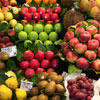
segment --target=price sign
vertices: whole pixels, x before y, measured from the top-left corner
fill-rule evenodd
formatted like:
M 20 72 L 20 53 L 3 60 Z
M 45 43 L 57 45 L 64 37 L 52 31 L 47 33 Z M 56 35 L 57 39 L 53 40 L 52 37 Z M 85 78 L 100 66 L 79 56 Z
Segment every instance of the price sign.
M 10 56 L 8 57 L 13 57 L 17 56 L 17 49 L 16 45 L 14 46 L 7 47 L 5 48 L 1 48 L 2 53 L 3 52 L 5 52 Z

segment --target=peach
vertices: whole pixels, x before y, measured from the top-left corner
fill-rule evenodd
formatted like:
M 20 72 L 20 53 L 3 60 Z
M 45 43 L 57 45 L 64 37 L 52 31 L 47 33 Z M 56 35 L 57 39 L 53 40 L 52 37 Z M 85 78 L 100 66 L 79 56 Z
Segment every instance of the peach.
M 82 57 L 78 59 L 76 63 L 76 66 L 80 68 L 85 69 L 89 67 L 89 63 L 87 59 L 83 57 Z
M 91 50 L 87 50 L 84 55 L 87 59 L 92 60 L 94 60 L 95 59 L 97 55 L 95 54 L 97 53 Z
M 83 24 L 87 26 L 88 26 L 88 23 L 86 21 L 82 21 L 78 23 L 77 22 L 76 27 L 79 27 Z
M 72 50 L 68 48 L 64 48 L 64 55 L 66 56 L 67 53 L 71 51 L 72 51 Z
M 68 52 L 66 55 L 67 62 L 68 61 L 71 63 L 75 63 L 77 61 L 78 57 L 74 52 Z
M 78 42 L 79 44 L 79 42 L 78 38 L 72 38 L 69 42 L 70 46 L 74 47 Z
M 97 49 L 99 46 L 99 41 L 95 40 L 96 39 L 92 39 L 88 41 L 88 49 L 93 50 Z
M 11 29 L 10 28 L 7 32 L 9 37 L 10 36 L 15 36 L 15 32 L 16 34 L 15 30 Z
M 91 33 L 92 35 L 97 34 L 98 30 L 95 26 L 91 25 L 87 27 L 86 30 L 87 31 Z
M 75 34 L 73 33 L 75 32 L 69 31 L 65 33 L 65 35 L 64 39 L 69 40 L 73 38 Z
M 100 57 L 100 46 L 98 49 L 98 57 Z
M 94 20 L 93 19 L 90 23 L 90 25 L 98 25 L 96 26 L 100 27 L 100 23 L 98 21 Z
M 77 29 L 76 27 L 75 34 L 75 35 L 79 36 L 81 33 L 85 31 L 86 30 L 82 27 L 78 27 Z
M 94 37 L 94 39 L 99 41 L 100 44 L 100 34 L 95 34 Z
M 99 59 L 95 59 L 97 60 L 94 60 L 92 64 L 92 68 L 97 71 L 100 71 L 100 60 Z
M 67 42 L 63 42 L 61 45 L 62 49 L 67 48 L 68 48 L 68 46 Z
M 79 40 L 82 42 L 88 42 L 92 37 L 90 33 L 91 32 L 86 31 L 82 32 L 79 36 Z
M 10 10 L 6 7 L 3 7 L 1 11 L 3 12 L 1 13 L 5 13 L 9 11 Z
M 97 6 L 97 4 L 95 0 L 91 0 L 89 1 L 91 6 L 92 7 L 93 7 Z
M 87 49 L 87 45 L 86 44 L 78 43 L 75 45 L 75 51 L 79 54 L 83 54 Z
M 73 26 L 69 26 L 67 29 L 67 31 L 73 31 L 74 33 L 75 29 Z

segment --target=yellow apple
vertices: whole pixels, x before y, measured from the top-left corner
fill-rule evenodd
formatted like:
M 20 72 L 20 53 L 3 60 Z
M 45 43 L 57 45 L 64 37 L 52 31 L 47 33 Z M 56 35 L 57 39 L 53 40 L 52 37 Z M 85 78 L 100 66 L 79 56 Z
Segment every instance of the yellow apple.
M 13 27 L 17 24 L 17 20 L 16 19 L 12 19 L 11 21 L 10 19 L 9 25 L 10 23 L 11 27 Z

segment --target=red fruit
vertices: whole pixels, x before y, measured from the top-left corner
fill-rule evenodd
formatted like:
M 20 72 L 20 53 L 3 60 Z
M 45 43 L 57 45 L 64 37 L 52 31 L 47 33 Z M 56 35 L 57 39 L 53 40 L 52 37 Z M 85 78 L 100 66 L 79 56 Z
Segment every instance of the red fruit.
M 48 73 L 53 72 L 55 72 L 53 68 L 49 68 L 47 71 Z
M 4 30 L 0 31 L 0 36 L 1 38 L 4 34 L 4 31 L 2 31 Z
M 77 67 L 84 69 L 88 68 L 89 66 L 88 60 L 82 57 L 78 59 L 76 63 Z
M 66 56 L 68 52 L 72 51 L 72 50 L 68 48 L 64 48 L 64 55 Z
M 96 26 L 100 27 L 100 23 L 96 20 L 92 20 L 90 23 L 90 25 L 98 25 Z
M 100 34 L 95 34 L 94 37 L 94 39 L 99 41 L 100 44 Z
M 6 45 L 6 47 L 13 46 L 14 44 L 12 42 L 8 42 Z
M 15 32 L 16 34 L 15 30 L 11 29 L 10 28 L 7 32 L 9 37 L 10 36 L 15 36 Z
M 82 21 L 78 23 L 74 26 L 79 27 L 83 24 L 87 26 L 88 26 L 88 23 L 86 21 Z
M 21 15 L 26 15 L 24 14 L 28 13 L 28 8 L 24 7 L 22 8 L 21 9 Z
M 72 91 L 73 94 L 77 93 L 78 89 L 77 88 L 73 88 Z
M 55 7 L 54 9 L 54 13 L 61 14 L 62 10 L 61 7 Z
M 59 20 L 58 19 L 58 14 L 54 13 L 51 15 L 51 21 Z
M 21 20 L 21 23 L 28 23 L 28 21 L 26 20 Z
M 32 78 L 35 73 L 35 71 L 31 68 L 27 68 L 25 71 L 25 77 L 28 78 Z
M 28 61 L 28 60 L 32 60 L 34 57 L 34 53 L 32 51 L 28 50 L 29 51 L 25 51 L 24 54 L 24 59 Z
M 3 38 L 2 36 L 2 42 L 6 44 L 6 43 L 10 42 L 10 38 L 8 36 L 4 36 Z
M 3 43 L 0 43 L 0 48 L 5 48 L 7 46 Z
M 27 69 L 29 66 L 29 62 L 27 61 L 21 61 L 20 64 L 20 68 L 25 69 Z
M 54 69 L 58 69 L 58 60 L 57 59 L 53 59 L 51 63 L 51 67 Z
M 54 22 L 55 24 L 59 23 L 59 20 L 55 20 Z
M 67 42 L 63 42 L 61 45 L 62 49 L 67 48 L 68 48 L 68 46 Z
M 30 67 L 33 69 L 35 69 L 39 68 L 40 64 L 40 62 L 36 59 L 32 59 L 30 62 Z
M 88 80 L 89 83 L 92 83 L 93 81 L 90 77 Z
M 2 42 L 2 38 L 0 36 L 0 44 Z
M 100 57 L 100 46 L 98 49 L 98 57 Z
M 91 96 L 88 96 L 86 100 L 91 100 Z
M 81 98 L 79 99 L 84 98 L 87 96 L 85 94 L 81 92 L 77 92 L 75 95 L 76 98 Z
M 48 60 L 52 60 L 54 58 L 55 54 L 53 51 L 47 51 L 46 54 L 46 59 Z
M 47 21 L 47 24 L 53 23 L 53 21 Z
M 44 58 L 44 52 L 40 50 L 38 50 L 35 55 L 35 58 L 39 60 L 40 61 L 42 61 Z
M 32 15 L 37 12 L 36 7 L 30 7 L 29 9 L 29 13 L 31 13 L 31 15 Z
M 24 18 L 25 20 L 30 21 L 32 20 L 32 15 L 29 13 L 25 13 Z
M 83 32 L 86 30 L 82 27 L 78 27 L 77 29 L 76 27 L 75 34 L 78 36 Z
M 46 13 L 42 15 L 42 19 L 45 21 L 49 21 L 50 20 L 50 16 L 49 13 Z
M 74 47 L 78 42 L 79 44 L 79 42 L 78 38 L 72 38 L 72 40 L 71 38 L 69 42 L 70 46 Z
M 7 7 L 9 5 L 9 1 L 7 0 L 3 0 L 2 6 L 3 5 L 5 7 Z
M 42 68 L 37 68 L 36 73 L 40 73 L 46 71 Z
M 45 8 L 41 7 L 38 8 L 38 13 L 41 15 L 45 14 L 46 11 Z
M 38 22 L 40 19 L 40 14 L 38 13 L 34 13 L 33 16 L 33 21 Z
M 92 39 L 88 41 L 88 49 L 89 49 L 93 50 L 98 48 L 99 46 L 99 41 L 95 40 L 96 39 Z
M 81 92 L 86 93 L 88 91 L 85 89 L 81 89 Z
M 50 14 L 50 16 L 53 12 L 53 9 L 51 8 L 47 8 L 46 12 Z
M 41 66 L 43 68 L 44 68 L 48 69 L 50 66 L 50 61 L 46 59 L 44 59 L 43 61 L 42 59 Z
M 65 33 L 65 37 L 63 37 L 67 40 L 69 40 L 73 38 L 75 34 L 73 33 L 75 32 L 69 31 Z

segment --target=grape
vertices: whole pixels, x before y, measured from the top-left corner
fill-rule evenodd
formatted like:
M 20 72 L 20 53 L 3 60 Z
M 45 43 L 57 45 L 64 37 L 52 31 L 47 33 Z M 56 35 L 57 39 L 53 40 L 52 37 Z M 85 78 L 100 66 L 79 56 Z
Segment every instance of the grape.
M 81 80 L 86 81 L 87 80 L 85 76 L 83 76 L 82 75 Z
M 81 92 L 86 93 L 88 91 L 85 89 L 81 89 Z
M 88 80 L 89 83 L 92 83 L 93 81 L 90 77 Z
M 72 88 L 73 87 L 69 86 L 67 88 L 70 93 L 72 89 Z
M 83 83 L 83 81 L 81 80 L 79 80 L 79 85 L 82 85 Z
M 91 96 L 88 96 L 86 100 L 91 100 Z
M 91 95 L 92 91 L 87 91 L 87 94 L 90 95 Z
M 72 88 L 78 88 L 77 84 L 72 84 Z
M 78 91 L 77 88 L 73 88 L 72 91 L 73 95 L 74 94 Z
M 93 90 L 94 88 L 93 84 L 92 86 L 91 84 L 88 88 L 88 90 Z
M 81 80 L 81 77 L 77 77 L 76 80 L 77 81 Z
M 76 98 L 85 98 L 87 96 L 85 94 L 81 92 L 77 92 L 75 95 Z
M 68 84 L 70 85 L 73 84 L 73 80 L 68 80 Z

